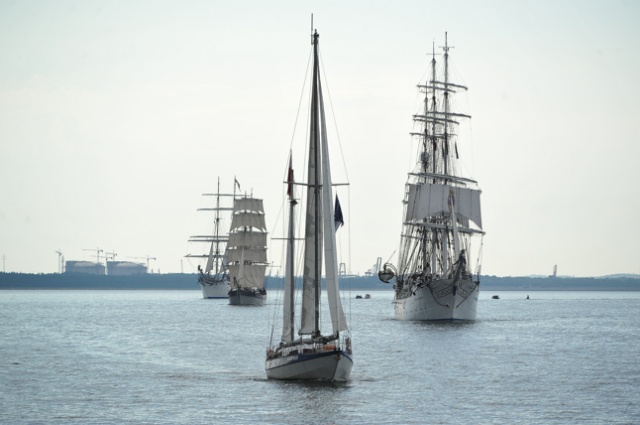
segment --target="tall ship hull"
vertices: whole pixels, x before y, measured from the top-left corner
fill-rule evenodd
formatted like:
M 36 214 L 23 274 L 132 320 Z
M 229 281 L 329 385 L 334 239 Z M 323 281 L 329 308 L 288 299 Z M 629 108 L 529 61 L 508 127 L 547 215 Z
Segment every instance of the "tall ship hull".
M 262 289 L 253 289 L 239 288 L 235 288 L 228 291 L 228 295 L 226 293 L 224 297 L 228 297 L 230 305 L 245 306 L 259 306 L 264 305 L 267 297 L 266 290 Z
M 199 279 L 199 283 L 201 287 L 202 295 L 204 299 L 223 299 L 227 298 L 230 289 L 230 285 L 227 274 L 226 278 L 220 279 L 212 279 L 202 275 Z
M 394 301 L 394 310 L 395 318 L 399 320 L 416 321 L 472 321 L 476 319 L 477 304 L 479 292 L 479 285 L 472 281 L 459 282 L 459 286 L 454 286 L 451 280 L 441 280 L 413 289 L 411 293 L 404 297 L 397 297 Z
M 353 361 L 350 354 L 343 350 L 336 349 L 335 346 L 319 347 L 313 347 L 309 346 L 306 348 L 294 346 L 277 357 L 268 357 L 274 355 L 274 353 L 268 353 L 266 364 L 266 371 L 268 379 L 292 380 L 346 381 L 350 377 Z

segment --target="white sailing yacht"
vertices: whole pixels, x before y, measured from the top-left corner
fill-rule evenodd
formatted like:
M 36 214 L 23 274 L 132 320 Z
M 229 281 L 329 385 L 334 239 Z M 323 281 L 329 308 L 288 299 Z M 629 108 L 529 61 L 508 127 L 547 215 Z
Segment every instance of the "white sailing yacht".
M 189 253 L 185 257 L 203 261 L 206 259 L 206 264 L 203 270 L 201 263 L 196 266 L 199 272 L 198 281 L 201 287 L 203 298 L 207 299 L 214 298 L 222 299 L 227 298 L 230 287 L 230 279 L 226 267 L 225 253 L 228 236 L 226 233 L 221 233 L 221 212 L 228 212 L 232 211 L 232 207 L 221 203 L 221 199 L 229 198 L 233 200 L 234 194 L 224 194 L 220 192 L 220 180 L 218 177 L 217 193 L 204 193 L 202 196 L 208 197 L 213 196 L 217 200 L 214 207 L 199 208 L 197 211 L 214 212 L 214 224 L 212 234 L 200 235 L 191 236 L 188 241 L 197 245 L 202 245 L 207 244 L 209 247 L 209 253 Z
M 227 258 L 231 284 L 231 288 L 228 293 L 230 305 L 263 305 L 267 295 L 264 285 L 267 262 L 267 236 L 263 203 L 262 199 L 245 196 L 235 198 L 234 203 L 232 220 L 227 248 Z
M 397 268 L 388 262 L 379 273 L 380 279 L 388 283 L 395 277 L 394 309 L 396 318 L 402 320 L 475 320 L 480 282 L 480 259 L 482 231 L 480 200 L 481 192 L 476 181 L 461 175 L 458 161 L 457 132 L 459 121 L 471 117 L 451 110 L 451 99 L 456 92 L 467 90 L 467 87 L 451 82 L 449 76 L 449 48 L 445 32 L 444 63 L 442 74 L 438 74 L 434 48 L 430 79 L 418 87 L 424 95 L 424 110 L 412 117 L 420 131 L 411 134 L 418 138 L 420 149 L 415 170 L 409 173 L 405 189 L 403 226 Z M 470 261 L 472 252 L 477 252 L 476 276 L 472 275 Z M 471 246 L 476 236 L 480 237 L 480 246 Z
M 289 207 L 289 221 L 286 254 L 282 336 L 276 345 L 270 340 L 266 358 L 266 374 L 269 379 L 345 381 L 349 378 L 353 363 L 351 341 L 345 316 L 340 300 L 338 280 L 338 267 L 336 249 L 336 229 L 331 175 L 326 133 L 326 127 L 318 57 L 318 35 L 315 31 L 312 37 L 313 49 L 313 69 L 311 103 L 309 152 L 306 207 L 304 246 L 304 266 L 300 324 L 296 335 L 296 321 L 294 315 L 294 296 L 295 292 L 294 273 L 294 245 L 295 241 L 294 224 L 294 210 L 297 203 L 293 195 L 293 172 L 290 165 L 288 183 Z M 324 257 L 327 294 L 332 331 L 323 335 L 320 322 L 321 273 Z

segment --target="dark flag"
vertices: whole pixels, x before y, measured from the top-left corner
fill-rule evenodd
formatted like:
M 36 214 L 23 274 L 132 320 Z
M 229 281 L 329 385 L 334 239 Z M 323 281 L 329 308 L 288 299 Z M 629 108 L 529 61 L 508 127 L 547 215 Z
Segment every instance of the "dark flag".
M 294 175 L 292 167 L 292 156 L 290 152 L 290 157 L 288 173 L 287 180 L 287 194 L 290 200 L 294 199 L 293 198 L 293 193 Z
M 334 216 L 335 226 L 336 232 L 340 226 L 344 225 L 344 221 L 342 212 L 338 197 L 336 194 L 335 205 L 335 209 Z

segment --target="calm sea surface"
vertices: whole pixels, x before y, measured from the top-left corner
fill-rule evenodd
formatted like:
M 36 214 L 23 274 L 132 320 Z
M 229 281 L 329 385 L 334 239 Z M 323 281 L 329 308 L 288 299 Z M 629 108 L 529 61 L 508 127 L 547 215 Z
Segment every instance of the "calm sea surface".
M 274 305 L 254 308 L 232 307 L 224 300 L 202 300 L 199 290 L 177 291 L 24 291 L 0 290 L 0 423 L 15 424 L 139 424 L 565 424 L 640 424 L 640 292 L 481 292 L 477 322 L 465 324 L 438 324 L 393 321 L 392 293 L 371 291 L 372 299 L 354 299 L 356 292 L 343 303 L 350 312 L 355 361 L 351 380 L 345 384 L 285 383 L 265 380 L 264 355 L 276 309 Z M 277 296 L 274 290 L 269 295 L 271 305 Z

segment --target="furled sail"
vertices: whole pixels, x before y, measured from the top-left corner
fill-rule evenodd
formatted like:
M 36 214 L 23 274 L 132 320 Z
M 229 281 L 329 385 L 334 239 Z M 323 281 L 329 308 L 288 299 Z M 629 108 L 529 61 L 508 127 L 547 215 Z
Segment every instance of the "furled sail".
M 294 199 L 293 189 L 294 181 L 292 163 L 292 158 L 290 155 L 288 177 L 288 188 L 287 192 L 289 199 L 290 208 L 288 229 L 285 267 L 284 290 L 283 325 L 281 340 L 284 343 L 289 343 L 293 341 L 294 337 L 294 267 L 295 228 L 294 217 L 294 210 L 296 203 Z
M 317 53 L 314 48 L 314 62 L 312 86 L 312 97 L 311 101 L 312 109 L 310 119 L 310 138 L 308 164 L 307 197 L 305 225 L 305 239 L 301 323 L 300 335 L 307 335 L 316 332 L 316 296 L 318 295 L 321 275 L 320 270 L 322 262 L 322 200 L 319 194 L 321 179 L 320 158 L 321 153 L 319 147 L 319 112 L 317 107 L 318 101 L 318 91 L 319 71 L 317 63 Z

